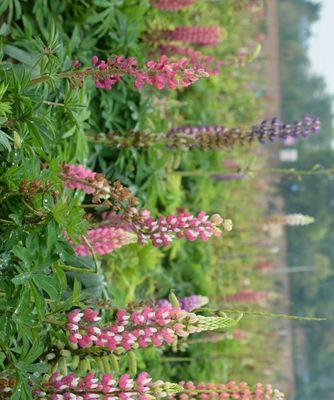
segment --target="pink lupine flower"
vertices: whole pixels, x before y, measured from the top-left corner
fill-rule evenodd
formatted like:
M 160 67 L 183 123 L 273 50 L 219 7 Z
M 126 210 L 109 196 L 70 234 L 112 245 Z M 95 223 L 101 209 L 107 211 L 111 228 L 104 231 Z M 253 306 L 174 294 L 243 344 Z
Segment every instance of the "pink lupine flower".
M 198 0 L 150 0 L 151 5 L 155 8 L 163 10 L 168 10 L 173 11 L 181 9 L 192 5 Z
M 212 236 L 220 236 L 221 232 L 217 227 L 217 220 L 211 221 L 204 211 L 202 211 L 195 217 L 186 212 L 175 215 L 168 215 L 166 218 L 161 216 L 156 220 L 153 218 L 146 212 L 144 217 L 140 221 L 133 224 L 135 232 L 137 233 L 140 243 L 147 243 L 150 239 L 155 247 L 161 247 L 168 246 L 176 236 L 180 239 L 185 238 L 190 241 L 194 241 L 198 239 L 205 241 L 209 239 Z
M 141 209 L 139 218 L 131 222 L 125 221 L 121 214 L 107 213 L 102 214 L 105 221 L 110 221 L 111 225 L 129 232 L 133 231 L 137 236 L 140 244 L 147 244 L 150 240 L 155 247 L 164 247 L 169 245 L 176 237 L 180 239 L 184 238 L 190 241 L 201 240 L 205 241 L 214 236 L 221 236 L 221 231 L 218 226 L 229 232 L 232 228 L 232 222 L 228 219 L 223 219 L 220 215 L 216 214 L 212 215 L 210 219 L 205 212 L 201 212 L 195 217 L 186 212 L 181 212 L 175 215 L 169 215 L 166 217 L 161 216 L 154 220 L 149 210 Z
M 135 79 L 134 85 L 136 89 L 141 89 L 144 84 L 155 87 L 159 90 L 166 88 L 173 89 L 188 86 L 202 77 L 207 77 L 208 74 L 203 67 L 188 65 L 187 60 L 183 59 L 176 61 L 170 61 L 167 56 L 162 55 L 159 61 L 148 61 L 144 67 L 138 68 L 136 59 L 132 57 L 126 59 L 123 56 L 115 55 L 106 59 L 107 61 L 101 60 L 96 56 L 92 56 L 92 67 L 87 67 L 80 70 L 75 69 L 63 76 L 74 79 L 80 84 L 86 76 L 92 76 L 96 87 L 102 89 L 109 90 L 125 76 L 133 75 Z
M 68 323 L 66 327 L 69 342 L 77 345 L 78 347 L 85 348 L 93 346 L 102 348 L 109 351 L 125 352 L 139 347 L 144 348 L 151 346 L 156 346 L 169 345 L 175 342 L 178 337 L 185 337 L 193 333 L 224 328 L 234 325 L 236 321 L 227 317 L 205 317 L 184 311 L 177 307 L 172 308 L 166 307 L 151 307 L 143 306 L 133 311 L 128 311 L 124 309 L 118 311 L 114 322 L 108 324 L 98 323 L 96 314 L 92 309 L 87 309 L 82 312 L 75 310 L 71 311 L 68 316 Z M 120 382 L 121 387 L 128 383 L 125 375 Z
M 143 372 L 134 380 L 130 378 L 127 374 L 122 375 L 118 378 L 114 377 L 110 374 L 103 374 L 99 377 L 95 376 L 92 371 L 83 377 L 78 377 L 73 373 L 66 375 L 62 375 L 58 372 L 54 372 L 51 376 L 43 385 L 43 390 L 37 389 L 33 392 L 37 399 L 64 400 L 88 400 L 92 399 L 105 400 L 141 400 L 145 399 L 150 400 L 159 399 L 168 395 L 172 395 L 182 388 L 179 385 L 160 381 L 153 383 L 147 372 Z
M 88 241 L 92 247 L 95 253 L 101 255 L 110 254 L 116 249 L 120 248 L 133 242 L 134 238 L 133 234 L 132 234 L 122 229 L 120 229 L 107 226 L 103 227 L 94 229 L 88 229 L 86 236 Z M 84 241 L 79 239 L 80 243 L 75 245 L 70 239 L 69 242 L 76 253 L 81 256 L 86 256 L 90 255 L 90 249 Z
M 61 177 L 67 187 L 74 190 L 75 189 L 84 191 L 87 194 L 93 194 L 96 201 L 109 198 L 111 190 L 109 183 L 106 179 L 103 174 L 94 172 L 90 169 L 87 168 L 82 165 L 63 165 L 62 170 Z
M 130 72 L 129 73 L 135 76 L 135 86 L 138 90 L 145 84 L 154 86 L 159 90 L 163 89 L 167 87 L 170 89 L 175 89 L 179 87 L 185 87 L 190 85 L 196 81 L 201 77 L 207 77 L 208 73 L 202 67 L 192 66 L 188 66 L 187 59 L 183 58 L 177 61 L 171 62 L 168 59 L 167 55 L 162 55 L 159 61 L 150 61 L 146 63 L 147 69 L 145 70 L 141 70 L 135 69 Z
M 234 381 L 231 381 L 225 384 L 205 383 L 201 382 L 196 385 L 192 381 L 185 382 L 183 381 L 178 384 L 186 391 L 180 391 L 174 395 L 168 396 L 168 400 L 230 400 L 234 399 L 251 400 L 283 400 L 285 395 L 276 389 L 273 389 L 271 385 L 264 385 L 260 383 L 257 384 L 253 387 L 249 386 L 246 382 L 242 382 L 238 383 Z
M 220 42 L 222 37 L 222 33 L 220 27 L 187 26 L 179 26 L 174 29 L 156 31 L 156 37 L 166 40 L 173 41 L 178 41 L 200 45 L 214 45 Z

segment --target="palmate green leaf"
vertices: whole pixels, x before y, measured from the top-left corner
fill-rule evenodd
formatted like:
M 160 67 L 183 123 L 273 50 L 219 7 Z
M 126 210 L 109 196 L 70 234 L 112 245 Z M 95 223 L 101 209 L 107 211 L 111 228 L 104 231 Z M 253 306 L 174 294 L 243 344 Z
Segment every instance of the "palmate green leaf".
M 37 360 L 43 352 L 44 348 L 43 342 L 35 340 L 30 347 L 30 345 L 29 345 L 26 350 L 21 356 L 20 361 L 25 362 L 23 363 L 31 364 Z
M 16 384 L 13 390 L 11 397 L 12 400 L 31 400 L 34 398 L 33 397 L 30 386 L 28 383 L 28 380 L 25 371 L 19 369 L 17 370 L 16 379 Z
M 46 238 L 46 246 L 47 254 L 51 253 L 51 252 L 55 247 L 57 243 L 58 239 L 58 228 L 56 223 L 53 219 L 48 223 L 47 227 Z
M 56 277 L 51 275 L 41 274 L 33 274 L 32 279 L 35 284 L 38 288 L 43 290 L 49 295 L 50 299 L 57 300 L 60 298 L 60 291 L 58 285 L 58 281 Z
M 42 320 L 44 318 L 46 311 L 46 306 L 45 299 L 44 299 L 42 291 L 38 288 L 30 281 L 30 291 L 36 307 L 36 309 L 40 319 Z

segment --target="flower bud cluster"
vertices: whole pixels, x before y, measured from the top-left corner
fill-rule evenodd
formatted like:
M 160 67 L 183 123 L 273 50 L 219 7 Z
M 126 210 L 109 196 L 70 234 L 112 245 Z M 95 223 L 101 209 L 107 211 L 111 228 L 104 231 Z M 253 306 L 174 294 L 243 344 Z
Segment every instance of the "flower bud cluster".
M 97 173 L 87 168 L 82 165 L 62 165 L 62 171 L 61 176 L 67 188 L 81 190 L 88 194 L 93 194 L 93 202 L 99 202 L 100 200 L 109 198 L 111 193 L 111 188 L 108 181 L 102 173 Z
M 138 90 L 145 84 L 155 86 L 159 91 L 167 87 L 170 89 L 176 89 L 179 87 L 186 87 L 197 81 L 200 77 L 207 77 L 210 75 L 200 66 L 188 66 L 188 62 L 186 58 L 182 58 L 178 61 L 170 62 L 166 55 L 161 55 L 159 62 L 151 61 L 147 62 L 147 70 L 132 70 L 131 74 L 135 75 L 135 86 Z
M 96 55 L 92 57 L 93 70 L 93 78 L 96 87 L 102 89 L 111 90 L 112 86 L 120 81 L 122 76 L 130 73 L 135 69 L 137 65 L 137 60 L 133 57 L 127 58 L 127 59 L 123 56 L 114 55 L 113 57 L 108 57 L 106 63 L 104 60 L 100 60 Z
M 44 400 L 153 400 L 172 395 L 182 389 L 179 385 L 161 381 L 153 382 L 147 372 L 141 372 L 136 379 L 132 379 L 128 374 L 124 374 L 119 377 L 114 377 L 110 374 L 103 374 L 99 377 L 95 376 L 92 371 L 83 377 L 79 377 L 72 373 L 63 376 L 59 372 L 55 372 L 43 385 L 43 387 L 34 391 L 35 396 L 39 399 Z
M 147 243 L 150 238 L 154 246 L 159 247 L 168 246 L 173 240 L 175 236 L 180 239 L 185 238 L 190 241 L 194 241 L 197 239 L 204 241 L 208 240 L 212 236 L 221 236 L 221 231 L 216 227 L 223 223 L 223 218 L 216 214 L 212 216 L 210 221 L 206 213 L 202 211 L 195 217 L 186 212 L 175 215 L 169 215 L 166 217 L 161 216 L 157 219 L 152 218 L 147 210 L 145 210 L 145 214 L 141 220 L 138 223 L 134 224 L 134 228 L 141 243 Z
M 225 328 L 234 325 L 236 321 L 227 317 L 206 317 L 187 312 L 182 310 L 178 307 L 153 307 L 143 306 L 133 311 L 129 311 L 125 309 L 120 309 L 115 316 L 115 320 L 111 323 L 97 323 L 102 319 L 98 316 L 98 312 L 89 308 L 82 310 L 76 309 L 70 312 L 67 318 L 67 323 L 66 328 L 68 332 L 68 338 L 70 342 L 82 348 L 97 347 L 113 352 L 120 353 L 134 349 L 152 346 L 159 347 L 163 345 L 169 345 L 175 342 L 178 337 L 186 337 L 190 334 L 210 330 Z

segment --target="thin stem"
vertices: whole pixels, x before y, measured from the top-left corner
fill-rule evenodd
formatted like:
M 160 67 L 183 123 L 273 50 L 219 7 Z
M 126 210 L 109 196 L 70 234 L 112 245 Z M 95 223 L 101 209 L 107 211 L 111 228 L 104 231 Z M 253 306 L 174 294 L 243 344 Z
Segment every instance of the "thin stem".
M 58 266 L 65 271 L 69 271 L 85 273 L 95 273 L 95 270 L 90 269 L 86 268 L 82 268 L 78 267 L 69 266 L 61 264 Z
M 307 317 L 301 317 L 292 315 L 284 314 L 279 314 L 266 312 L 254 311 L 243 311 L 232 309 L 224 309 L 223 311 L 219 311 L 218 314 L 223 313 L 239 313 L 237 314 L 243 313 L 244 315 L 248 315 L 259 316 L 269 318 L 280 318 L 297 320 L 312 321 L 323 321 L 327 320 L 327 318 Z
M 94 272 L 97 273 L 98 273 L 98 260 L 93 248 L 86 237 L 87 236 L 82 236 L 82 238 L 88 248 L 93 260 L 95 268 Z
M 66 104 L 62 103 L 47 101 L 46 100 L 42 102 L 44 103 L 42 104 L 46 104 L 52 106 L 58 106 L 65 107 L 65 105 Z

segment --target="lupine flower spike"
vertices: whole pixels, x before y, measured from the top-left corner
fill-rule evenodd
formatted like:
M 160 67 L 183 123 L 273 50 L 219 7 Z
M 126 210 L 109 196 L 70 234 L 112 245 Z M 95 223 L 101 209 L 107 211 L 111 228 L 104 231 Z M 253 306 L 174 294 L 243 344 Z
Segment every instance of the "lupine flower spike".
M 83 377 L 79 377 L 72 373 L 68 375 L 62 375 L 57 371 L 43 384 L 42 388 L 34 391 L 35 396 L 39 399 L 56 400 L 153 400 L 162 398 L 176 393 L 182 389 L 179 385 L 167 382 L 159 381 L 154 383 L 147 372 L 141 372 L 136 379 L 131 379 L 128 374 L 124 374 L 119 377 L 114 377 L 110 374 L 103 374 L 99 377 L 95 376 L 92 371 Z
M 214 125 L 202 126 L 204 125 L 192 126 L 184 126 L 173 128 L 165 134 L 140 132 L 130 132 L 124 136 L 118 136 L 113 133 L 105 135 L 101 134 L 91 140 L 95 141 L 101 141 L 116 147 L 148 147 L 155 143 L 160 143 L 170 148 L 175 148 L 188 149 L 199 148 L 203 150 L 232 148 L 237 145 L 249 145 L 255 142 L 263 144 L 280 140 L 283 144 L 293 139 L 305 138 L 310 134 L 316 134 L 320 128 L 320 122 L 318 118 L 313 118 L 309 116 L 305 116 L 302 120 L 296 121 L 292 124 L 285 124 L 274 117 L 270 122 L 264 120 L 260 125 L 254 125 L 251 129 L 235 128 L 227 128 L 226 126 Z
M 92 248 L 95 253 L 100 255 L 111 254 L 113 251 L 136 241 L 135 235 L 125 230 L 107 226 L 94 229 L 88 229 L 86 237 Z M 70 239 L 69 242 L 76 253 L 81 256 L 87 256 L 91 255 L 90 250 L 85 242 L 81 239 L 79 239 L 80 244 L 74 244 Z
M 190 381 L 186 382 L 180 382 L 180 386 L 182 386 L 184 390 L 175 395 L 169 396 L 169 400 L 230 400 L 234 399 L 251 400 L 283 400 L 285 395 L 270 385 L 266 385 L 259 383 L 252 387 L 244 382 L 236 383 L 235 381 L 231 381 L 226 384 L 216 384 L 212 383 L 208 384 L 204 383 L 200 383 L 196 386 L 193 382 Z
M 120 309 L 116 314 L 114 323 L 100 323 L 100 318 L 98 312 L 89 308 L 82 310 L 76 309 L 70 312 L 67 318 L 68 322 L 66 326 L 69 342 L 83 348 L 95 347 L 119 354 L 133 349 L 142 348 L 153 346 L 159 347 L 163 345 L 169 345 L 177 341 L 178 338 L 187 336 L 194 333 L 219 329 L 225 329 L 235 325 L 241 317 L 234 319 L 224 316 L 203 316 L 181 310 L 179 307 L 153 307 L 143 306 L 134 311 L 129 311 L 125 309 Z
M 175 89 L 188 86 L 195 82 L 202 77 L 207 77 L 208 73 L 201 67 L 188 65 L 187 59 L 183 58 L 177 61 L 170 61 L 166 55 L 162 55 L 158 61 L 148 61 L 145 67 L 138 68 L 136 59 L 132 57 L 126 59 L 122 56 L 115 55 L 109 58 L 105 61 L 99 59 L 96 55 L 92 57 L 92 66 L 78 69 L 63 74 L 62 76 L 76 82 L 80 86 L 84 78 L 89 76 L 93 78 L 96 87 L 102 89 L 109 90 L 125 76 L 134 76 L 135 80 L 134 85 L 136 89 L 141 89 L 144 84 L 155 87 L 159 90 L 166 88 Z
M 212 27 L 196 26 L 179 26 L 174 29 L 171 29 L 156 31 L 154 36 L 156 40 L 163 40 L 184 42 L 188 43 L 195 44 L 202 46 L 209 45 L 216 45 L 221 41 L 222 37 L 222 31 L 220 27 L 216 26 Z
M 256 141 L 260 143 L 273 142 L 278 139 L 284 143 L 290 137 L 297 139 L 302 137 L 306 137 L 311 133 L 316 134 L 320 127 L 320 123 L 319 119 L 306 116 L 300 121 L 296 121 L 291 125 L 283 123 L 276 118 L 272 119 L 271 123 L 265 120 L 259 125 L 253 126 L 251 130 L 244 130 L 237 128 L 230 129 L 224 126 L 188 126 L 171 129 L 168 133 L 167 137 L 174 140 L 175 147 L 199 147 L 203 149 L 209 149 L 230 148 L 237 144 L 250 144 Z
M 315 219 L 313 217 L 299 213 L 295 213 L 297 214 L 279 215 L 274 215 L 267 218 L 264 222 L 266 224 L 284 225 L 291 226 L 303 226 L 308 225 L 312 223 L 314 223 Z
M 166 218 L 161 216 L 156 220 L 150 216 L 149 212 L 145 209 L 145 213 L 142 213 L 143 219 L 134 225 L 134 230 L 137 232 L 140 243 L 147 243 L 150 239 L 155 247 L 161 247 L 168 246 L 173 240 L 175 236 L 180 239 L 185 238 L 190 241 L 194 241 L 198 239 L 205 241 L 209 239 L 212 236 L 220 236 L 221 232 L 218 228 L 221 224 L 227 232 L 232 229 L 232 224 L 231 220 L 225 220 L 217 214 L 213 215 L 210 220 L 204 211 L 201 212 L 195 217 L 186 212 L 175 215 L 168 215 Z

